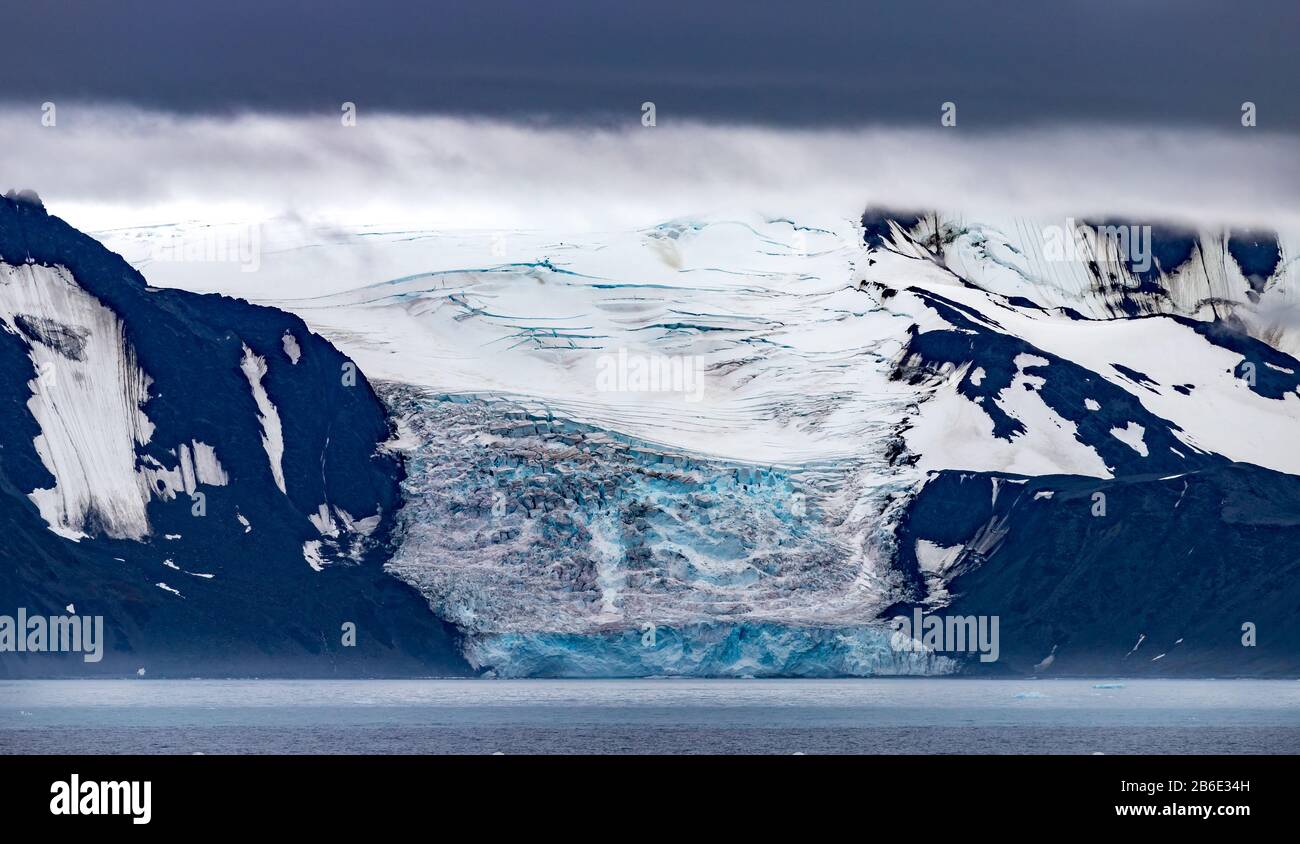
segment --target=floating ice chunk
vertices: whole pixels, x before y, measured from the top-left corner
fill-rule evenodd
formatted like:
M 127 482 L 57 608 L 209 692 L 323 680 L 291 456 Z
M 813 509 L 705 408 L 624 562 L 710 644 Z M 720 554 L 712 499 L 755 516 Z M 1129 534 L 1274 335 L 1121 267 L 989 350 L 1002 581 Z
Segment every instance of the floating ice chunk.
M 180 597 L 184 597 L 178 590 L 170 586 L 164 582 L 159 582 L 154 585 L 163 590 L 172 593 Z
M 1090 411 L 1098 411 L 1101 409 L 1101 405 L 1095 400 L 1091 398 L 1086 398 L 1084 403 L 1086 408 Z

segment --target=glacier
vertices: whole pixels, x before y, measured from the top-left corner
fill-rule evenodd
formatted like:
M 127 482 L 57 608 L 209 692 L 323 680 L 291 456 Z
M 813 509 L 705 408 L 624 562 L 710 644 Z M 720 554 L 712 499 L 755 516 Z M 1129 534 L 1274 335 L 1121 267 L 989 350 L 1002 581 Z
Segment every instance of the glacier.
M 389 407 L 402 415 L 408 443 L 398 546 L 387 568 L 428 596 L 435 611 L 463 631 L 471 664 L 513 676 L 519 669 L 503 655 L 517 648 L 524 663 L 559 662 L 566 652 L 582 665 L 582 637 L 620 650 L 624 632 L 648 627 L 698 631 L 702 622 L 757 648 L 810 651 L 792 659 L 762 657 L 763 664 L 836 673 L 831 668 L 811 669 L 818 655 L 866 665 L 872 661 L 825 648 L 815 629 L 860 626 L 884 609 L 890 590 L 888 519 L 877 518 L 879 508 L 862 500 L 860 489 L 887 505 L 895 488 L 868 484 L 870 467 L 844 463 L 787 468 L 711 460 L 548 415 L 541 408 L 461 395 L 430 396 L 406 386 L 380 385 Z M 628 674 L 640 651 L 612 658 Z M 718 663 L 704 652 L 699 666 Z M 533 653 L 557 651 L 545 660 Z
M 734 212 L 682 218 L 631 231 L 447 231 L 408 226 L 315 229 L 291 219 L 264 224 L 256 303 L 291 312 L 353 359 L 374 385 L 398 431 L 383 450 L 403 456 L 402 496 L 386 571 L 418 589 L 434 614 L 454 624 L 468 665 L 499 676 L 822 675 L 965 672 L 967 661 L 891 649 L 885 620 L 905 607 L 1002 616 L 1002 672 L 1296 673 L 1297 625 L 1289 544 L 1298 538 L 1300 382 L 1293 322 L 1297 235 L 1155 224 L 1142 230 L 1150 255 L 1139 261 L 1113 239 L 1075 236 L 1108 221 L 1032 220 L 870 208 L 858 218 L 807 219 Z M 149 239 L 201 237 L 202 223 L 99 233 L 160 286 L 250 294 L 237 269 L 155 261 Z M 631 389 L 601 376 L 611 361 L 675 361 L 703 373 L 699 389 Z M 1127 656 L 1138 635 L 1169 638 L 1168 656 L 1151 667 Z M 1268 647 L 1245 652 L 1238 641 L 1243 620 L 1270 628 Z M 1069 238 L 1074 254 L 1054 254 L 1052 236 Z

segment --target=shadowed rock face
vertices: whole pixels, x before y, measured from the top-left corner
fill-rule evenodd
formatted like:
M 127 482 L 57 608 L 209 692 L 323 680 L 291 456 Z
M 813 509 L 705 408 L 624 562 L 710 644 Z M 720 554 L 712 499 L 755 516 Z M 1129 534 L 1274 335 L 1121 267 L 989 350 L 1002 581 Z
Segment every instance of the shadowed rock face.
M 391 432 L 384 410 L 362 374 L 346 379 L 348 359 L 290 314 L 224 297 L 150 288 L 125 261 L 26 199 L 0 199 L 0 314 L 6 314 L 0 345 L 0 615 L 61 615 L 104 616 L 103 660 L 86 664 L 80 654 L 0 653 L 0 676 L 129 675 L 143 667 L 148 676 L 359 676 L 463 673 L 450 628 L 438 620 L 414 590 L 383 572 L 401 477 L 401 461 L 381 448 Z M 342 625 L 356 624 L 356 647 L 342 647 Z M 244 363 L 258 360 L 260 401 Z M 298 344 L 296 361 L 284 352 L 286 334 Z
M 944 549 L 950 561 L 939 584 L 947 600 L 940 615 L 998 616 L 1001 634 L 1001 661 L 989 667 L 969 660 L 963 670 L 985 673 L 1041 673 L 1056 676 L 1295 676 L 1300 636 L 1293 579 L 1300 574 L 1300 558 L 1289 550 L 1300 536 L 1300 479 L 1246 464 L 1232 464 L 1168 476 L 1142 475 L 1104 481 L 1067 476 L 1024 478 L 947 471 L 935 474 L 908 510 L 899 545 L 901 566 L 917 565 L 915 550 L 921 540 Z M 916 600 L 900 604 L 884 615 L 929 605 L 929 581 L 915 591 Z M 1253 630 L 1268 630 L 1253 646 L 1244 645 L 1248 622 Z
M 1032 377 L 1035 396 L 1103 458 L 1112 478 L 948 470 L 932 471 L 906 509 L 898 530 L 898 569 L 910 585 L 910 595 L 881 615 L 885 618 L 919 608 L 945 616 L 998 616 L 1001 657 L 991 666 L 967 659 L 961 669 L 966 672 L 1061 675 L 1183 676 L 1294 676 L 1300 673 L 1300 553 L 1300 478 L 1198 448 L 1178 422 L 1149 411 L 1145 398 L 1173 392 L 1196 399 L 1192 384 L 1164 383 L 1100 350 L 1112 377 L 1027 342 L 998 322 L 1001 311 L 980 314 L 932 292 L 917 291 L 950 328 L 919 332 L 911 339 L 895 377 L 917 383 L 933 383 L 948 373 L 966 373 L 955 381 L 955 391 L 987 413 L 994 437 L 1013 442 L 1031 430 L 1001 407 L 1019 371 Z M 1251 326 L 1171 295 L 1175 273 L 1202 271 L 1185 265 L 1213 239 L 1157 228 L 1153 239 L 1156 270 L 1123 290 L 1148 302 L 1162 301 L 1169 315 L 1132 318 L 1128 305 L 1091 318 L 1155 327 L 1149 320 L 1172 320 L 1212 346 L 1240 391 L 1228 401 L 1269 400 L 1259 406 L 1267 412 L 1293 415 L 1299 383 L 1295 358 L 1247 332 Z M 1248 245 L 1237 235 L 1227 241 L 1229 256 L 1250 284 L 1238 287 L 1236 302 L 1217 302 L 1223 314 L 1251 305 L 1269 278 L 1270 296 L 1288 296 L 1289 280 L 1276 258 L 1277 238 L 1255 234 Z M 963 261 L 955 247 L 943 259 L 995 289 L 1007 281 Z M 895 222 L 893 248 L 906 247 L 909 230 L 926 238 L 910 213 Z M 1071 294 L 1083 306 L 1105 292 L 1085 278 Z M 1142 431 L 1141 450 L 1118 435 L 1131 427 Z M 1223 399 L 1204 398 L 1201 413 L 1223 412 Z M 950 224 L 950 240 L 977 237 Z M 1044 298 L 1049 285 L 1028 285 L 1030 293 Z M 1171 353 L 1153 343 L 1152 363 Z M 1241 429 L 1231 439 L 1249 439 L 1257 434 Z M 1034 308 L 1055 304 L 1043 298 Z
M 1027 673 L 1051 654 L 1050 675 L 1182 676 L 1294 676 L 1300 669 L 1300 610 L 1294 584 L 1300 573 L 1300 479 L 1242 463 L 1164 477 L 1148 475 L 1103 481 L 1064 476 L 1012 480 L 986 474 L 946 472 L 934 476 L 909 510 L 899 547 L 912 550 L 919 539 L 954 550 L 945 583 L 953 598 L 942 614 L 998 615 L 1000 619 L 1001 659 L 991 667 L 969 662 L 966 670 Z M 1243 646 L 1244 624 L 1254 625 L 1256 645 Z

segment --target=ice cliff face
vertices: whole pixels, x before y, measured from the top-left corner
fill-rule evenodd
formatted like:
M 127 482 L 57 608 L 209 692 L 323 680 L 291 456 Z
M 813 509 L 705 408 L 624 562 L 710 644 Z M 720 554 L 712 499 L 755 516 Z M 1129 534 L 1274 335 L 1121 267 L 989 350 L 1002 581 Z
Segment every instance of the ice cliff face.
M 462 634 L 462 652 L 473 667 L 506 676 L 684 674 L 823 675 L 991 670 L 1019 672 L 1258 674 L 1300 672 L 1293 545 L 1300 525 L 1300 451 L 1293 447 L 1300 414 L 1300 370 L 1289 318 L 1297 242 L 1275 234 L 1179 230 L 1111 221 L 1010 221 L 870 211 L 860 219 L 807 221 L 743 216 L 674 221 L 640 231 L 591 234 L 366 230 L 320 235 L 293 227 L 264 229 L 261 284 L 374 378 L 403 435 L 390 446 L 405 455 L 404 502 L 389 570 L 414 587 Z M 990 666 L 938 652 L 898 648 L 885 622 L 911 608 L 1000 617 L 1002 658 Z M 148 234 L 122 231 L 113 243 L 166 284 L 231 290 L 249 282 L 213 269 L 197 281 L 149 260 Z M 1250 649 L 1241 644 L 1245 623 L 1270 632 Z M 1135 654 L 1137 639 L 1161 645 L 1159 653 Z
M 540 407 L 468 396 L 430 395 L 408 387 L 388 386 L 384 398 L 409 426 L 404 506 L 398 519 L 402 538 L 389 569 L 422 590 L 436 611 L 463 630 L 470 664 L 504 675 L 789 674 L 918 673 L 937 662 L 891 653 L 886 636 L 862 623 L 877 616 L 897 579 L 890 570 L 889 486 L 873 481 L 870 468 L 854 460 L 783 468 L 710 459 L 554 417 Z
M 6 653 L 0 656 L 0 676 L 46 676 L 64 673 L 147 674 L 362 674 L 461 669 L 463 664 L 450 650 L 450 635 L 410 590 L 381 572 L 397 501 L 400 463 L 379 447 L 390 437 L 387 416 L 364 378 L 342 378 L 350 361 L 289 314 L 235 300 L 150 287 L 124 260 L 52 216 L 31 197 L 0 199 L 0 358 L 4 380 L 0 410 L 0 604 L 5 614 L 60 615 L 71 604 L 82 614 L 104 616 L 107 655 L 97 664 L 84 663 L 80 654 Z M 356 650 L 343 649 L 339 630 L 346 621 L 360 629 Z M 286 357 L 284 336 L 294 336 L 298 359 Z

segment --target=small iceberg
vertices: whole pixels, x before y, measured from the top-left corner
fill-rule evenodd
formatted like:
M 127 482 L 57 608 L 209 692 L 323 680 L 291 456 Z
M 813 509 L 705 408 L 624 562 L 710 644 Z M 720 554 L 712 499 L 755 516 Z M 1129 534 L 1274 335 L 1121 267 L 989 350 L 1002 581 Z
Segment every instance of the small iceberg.
M 1042 699 L 1047 696 L 1043 694 L 1035 691 L 1029 691 L 1025 692 L 1019 692 L 1014 695 L 1014 699 Z
M 1101 683 L 1092 685 L 1094 689 L 1120 689 L 1125 688 L 1125 684 L 1121 683 Z

